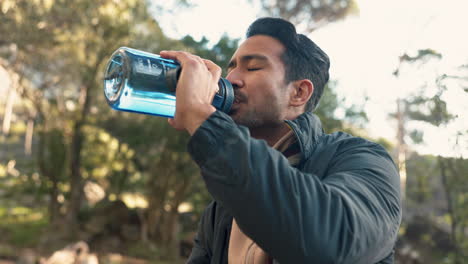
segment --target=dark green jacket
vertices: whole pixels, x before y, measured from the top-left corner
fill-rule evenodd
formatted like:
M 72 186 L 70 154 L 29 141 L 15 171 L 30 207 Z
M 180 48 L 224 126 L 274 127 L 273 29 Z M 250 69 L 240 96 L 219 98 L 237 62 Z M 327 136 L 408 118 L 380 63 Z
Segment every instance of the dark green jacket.
M 227 114 L 217 111 L 207 119 L 191 138 L 187 149 L 201 169 L 204 181 L 214 200 L 204 212 L 189 263 L 227 263 L 229 238 L 233 216 L 243 232 L 254 241 L 270 256 L 281 264 L 316 263 L 357 263 L 361 264 L 393 263 L 393 249 L 396 241 L 402 214 L 400 199 L 400 185 L 398 172 L 391 158 L 380 145 L 343 133 L 324 134 L 318 117 L 308 112 L 292 121 L 286 121 L 293 129 L 299 141 L 302 157 L 300 164 L 293 168 L 281 153 L 268 146 L 265 141 L 251 138 L 247 127 L 237 126 Z

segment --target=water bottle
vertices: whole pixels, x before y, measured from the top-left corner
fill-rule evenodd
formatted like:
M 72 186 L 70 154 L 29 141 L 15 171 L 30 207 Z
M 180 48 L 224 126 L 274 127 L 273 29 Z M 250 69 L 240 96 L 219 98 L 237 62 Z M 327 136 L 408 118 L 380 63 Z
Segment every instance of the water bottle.
M 107 64 L 104 79 L 104 94 L 109 105 L 114 109 L 124 111 L 167 117 L 173 117 L 175 113 L 175 91 L 177 82 L 181 69 L 180 64 L 173 60 L 163 58 L 158 55 L 126 47 L 121 47 L 114 52 Z M 215 95 L 212 103 L 214 107 L 223 112 L 228 113 L 232 105 L 234 98 L 234 93 L 231 83 L 222 77 L 218 82 L 219 90 Z

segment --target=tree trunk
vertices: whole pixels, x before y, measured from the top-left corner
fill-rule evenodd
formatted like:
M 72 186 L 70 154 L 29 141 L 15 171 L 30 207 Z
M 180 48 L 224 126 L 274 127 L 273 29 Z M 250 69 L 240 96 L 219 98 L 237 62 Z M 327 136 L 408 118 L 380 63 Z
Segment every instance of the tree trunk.
M 169 177 L 161 173 L 160 175 L 163 175 L 163 177 L 158 177 L 155 175 L 149 179 L 149 193 L 151 194 L 149 198 L 148 215 L 148 236 L 158 243 L 161 239 L 160 230 L 162 228 L 163 216 L 165 212 L 164 209 L 165 202 L 167 198 L 167 193 L 169 189 Z M 150 174 L 154 170 L 150 170 Z
M 45 131 L 46 131 L 46 126 L 44 121 L 44 125 L 39 133 L 39 137 L 37 157 L 39 165 L 39 169 L 42 175 L 51 181 L 53 187 L 48 190 L 49 198 L 49 207 L 48 205 L 49 213 L 49 219 L 50 223 L 54 224 L 58 222 L 60 214 L 59 209 L 59 204 L 57 199 L 59 191 L 58 188 L 58 178 L 55 172 L 46 165 L 51 162 L 48 158 L 46 161 L 46 147 L 48 144 Z
M 6 97 L 6 102 L 4 112 L 4 117 L 3 122 L 2 131 L 4 135 L 8 135 L 10 130 L 11 124 L 11 120 L 13 112 L 13 109 L 14 103 L 16 99 L 16 87 L 18 80 L 17 76 L 15 75 L 10 74 L 11 77 L 10 82 L 9 88 Z
M 27 124 L 27 128 L 25 136 L 25 142 L 24 147 L 25 155 L 30 156 L 32 153 L 32 146 L 34 127 L 34 117 L 30 117 L 28 120 Z
M 401 198 L 404 202 L 406 198 L 406 183 L 407 179 L 406 162 L 407 147 L 405 141 L 406 130 L 405 127 L 405 110 L 404 101 L 398 98 L 397 103 L 397 112 L 396 114 L 398 126 L 397 137 L 397 161 L 399 169 L 400 180 Z
M 84 187 L 81 170 L 81 156 L 82 148 L 84 137 L 82 130 L 84 123 L 86 114 L 87 116 L 88 110 L 85 103 L 82 109 L 82 114 L 80 118 L 73 127 L 73 131 L 71 143 L 70 156 L 70 195 L 69 206 L 67 212 L 67 216 L 66 220 L 70 228 L 73 232 L 77 231 L 78 226 L 77 217 L 82 204 L 82 199 L 84 195 Z M 83 87 L 81 91 L 82 96 L 87 97 L 88 91 L 88 87 Z M 89 99 L 85 99 L 83 100 L 89 101 Z
M 175 191 L 175 195 L 170 212 L 168 212 L 166 226 L 163 230 L 162 236 L 165 243 L 169 247 L 167 251 L 168 257 L 176 259 L 179 257 L 179 248 L 180 242 L 178 234 L 180 233 L 179 216 L 179 212 L 178 210 L 179 206 L 187 196 L 187 193 L 190 187 L 190 183 L 191 181 L 187 179 L 187 180 L 181 182 L 176 186 Z
M 441 174 L 442 185 L 446 196 L 447 202 L 447 210 L 451 220 L 451 228 L 450 237 L 455 249 L 454 256 L 454 264 L 462 264 L 461 260 L 460 247 L 458 243 L 457 235 L 456 233 L 457 231 L 458 219 L 455 211 L 454 204 L 452 197 L 452 189 L 449 182 L 447 174 L 447 167 L 444 160 L 441 156 L 438 156 L 438 162 Z
M 172 175 L 171 179 L 173 180 L 170 185 L 172 190 L 174 190 L 174 196 L 168 201 L 164 201 L 164 203 L 171 204 L 169 210 L 162 210 L 162 215 L 160 224 L 157 230 L 158 237 L 159 239 L 158 244 L 163 248 L 165 253 L 164 257 L 170 260 L 175 260 L 179 258 L 179 244 L 178 235 L 180 231 L 179 222 L 179 215 L 178 208 L 187 195 L 190 185 L 191 181 L 187 179 L 183 181 L 179 181 Z
M 162 234 L 161 233 L 162 238 L 161 245 L 164 246 L 164 250 L 165 254 L 164 257 L 169 260 L 175 260 L 179 258 L 178 244 L 177 235 L 179 232 L 179 218 L 178 214 L 177 207 L 173 207 L 169 212 L 166 212 L 165 216 L 164 227 L 161 228 Z
M 91 88 L 93 87 L 96 77 L 98 71 L 99 65 L 103 58 L 103 49 L 97 53 L 96 60 L 93 66 L 87 69 L 88 78 L 86 83 L 80 87 L 79 102 L 81 109 L 80 115 L 74 125 L 72 134 L 70 154 L 70 197 L 69 206 L 66 219 L 72 231 L 77 231 L 78 226 L 77 217 L 82 204 L 82 200 L 84 196 L 84 185 L 81 170 L 81 156 L 84 139 L 83 127 L 86 123 L 90 112 L 91 104 Z
M 55 179 L 52 183 L 52 187 L 49 192 L 50 202 L 49 200 L 49 205 L 50 223 L 55 224 L 59 222 L 60 216 L 60 205 L 58 201 L 58 196 L 59 192 L 58 187 L 58 183 Z

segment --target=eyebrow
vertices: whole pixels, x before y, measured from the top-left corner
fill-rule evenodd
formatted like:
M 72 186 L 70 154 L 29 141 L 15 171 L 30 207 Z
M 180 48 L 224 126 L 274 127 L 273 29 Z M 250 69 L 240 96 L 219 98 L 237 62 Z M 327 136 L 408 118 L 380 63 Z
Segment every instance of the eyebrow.
M 240 61 L 243 63 L 249 62 L 249 61 L 253 60 L 268 61 L 268 59 L 266 56 L 258 54 L 248 54 L 250 55 L 245 55 L 240 58 Z M 227 68 L 229 69 L 235 67 L 237 63 L 233 60 L 231 60 L 228 65 Z

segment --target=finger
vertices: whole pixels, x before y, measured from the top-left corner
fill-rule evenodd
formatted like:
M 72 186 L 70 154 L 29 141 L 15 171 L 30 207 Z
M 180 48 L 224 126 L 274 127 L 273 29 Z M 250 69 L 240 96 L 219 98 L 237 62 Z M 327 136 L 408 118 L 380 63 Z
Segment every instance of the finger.
M 167 120 L 169 124 L 173 127 L 174 127 L 174 120 L 172 118 L 168 118 Z
M 208 69 L 211 73 L 213 77 L 213 79 L 218 80 L 221 78 L 222 71 L 221 67 L 220 67 L 216 64 L 210 60 L 203 59 L 203 61 Z
M 185 129 L 181 128 L 178 126 L 173 118 L 168 118 L 168 122 L 170 126 L 171 126 L 177 130 L 181 131 Z
M 212 80 L 218 82 L 221 77 L 222 70 L 221 67 L 220 67 L 211 61 L 209 60 L 204 59 L 203 61 L 205 64 L 212 77 Z M 216 88 L 215 92 L 218 93 L 219 91 L 219 87 L 217 84 L 215 88 Z
M 167 51 L 163 50 L 165 51 L 160 51 L 159 55 L 164 58 L 169 59 L 171 59 L 177 61 L 182 64 L 188 59 L 188 55 L 186 52 L 178 51 Z
M 181 51 L 168 51 L 162 50 L 164 51 L 160 51 L 160 56 L 164 58 L 170 59 L 178 61 L 181 65 L 184 65 L 188 63 L 196 64 L 200 63 L 201 65 L 204 61 L 198 56 L 187 52 Z

